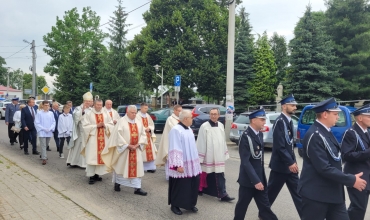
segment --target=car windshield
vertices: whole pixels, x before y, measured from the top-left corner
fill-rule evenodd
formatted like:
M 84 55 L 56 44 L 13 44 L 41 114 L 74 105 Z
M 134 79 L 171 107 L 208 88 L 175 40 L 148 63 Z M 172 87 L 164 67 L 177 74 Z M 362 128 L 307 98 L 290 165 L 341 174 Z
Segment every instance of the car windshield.
M 126 113 L 126 107 L 122 107 L 118 109 L 118 113 Z
M 235 121 L 235 123 L 242 124 L 250 124 L 250 121 L 248 116 L 244 114 L 239 115 L 238 117 Z

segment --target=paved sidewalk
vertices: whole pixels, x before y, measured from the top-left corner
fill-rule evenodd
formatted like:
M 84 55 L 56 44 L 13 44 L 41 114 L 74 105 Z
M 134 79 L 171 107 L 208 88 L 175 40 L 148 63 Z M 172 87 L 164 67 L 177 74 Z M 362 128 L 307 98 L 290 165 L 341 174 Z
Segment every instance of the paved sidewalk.
M 34 219 L 50 219 L 54 220 L 59 219 L 98 219 L 64 196 L 46 184 L 42 181 L 21 168 L 16 164 L 10 161 L 0 154 L 0 219 L 25 219 L 29 220 Z

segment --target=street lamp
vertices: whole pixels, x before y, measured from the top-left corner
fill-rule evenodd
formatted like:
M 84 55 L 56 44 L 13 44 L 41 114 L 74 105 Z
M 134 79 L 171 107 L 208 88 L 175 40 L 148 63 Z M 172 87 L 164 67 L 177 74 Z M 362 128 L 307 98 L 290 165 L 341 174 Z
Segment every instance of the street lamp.
M 162 73 L 160 76 L 158 73 L 159 69 L 161 66 L 160 67 L 157 63 L 154 67 L 156 71 L 156 75 L 158 75 L 161 79 L 161 90 L 163 90 L 163 66 L 162 69 Z M 161 93 L 161 108 L 163 108 L 163 96 Z

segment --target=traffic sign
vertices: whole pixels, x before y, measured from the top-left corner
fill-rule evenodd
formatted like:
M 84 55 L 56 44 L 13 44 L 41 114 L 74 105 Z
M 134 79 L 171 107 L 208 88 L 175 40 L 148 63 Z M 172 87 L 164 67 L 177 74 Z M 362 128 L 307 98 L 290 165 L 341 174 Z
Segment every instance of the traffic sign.
M 94 91 L 93 90 L 93 83 L 91 81 L 90 86 L 90 92 Z
M 26 94 L 30 94 L 28 95 L 32 94 L 32 89 L 24 89 L 24 93 Z
M 44 94 L 48 94 L 50 90 L 49 91 L 49 87 L 45 86 L 41 89 Z
M 174 84 L 175 88 L 176 86 L 180 87 L 181 85 L 181 76 L 179 75 L 175 75 L 174 80 Z

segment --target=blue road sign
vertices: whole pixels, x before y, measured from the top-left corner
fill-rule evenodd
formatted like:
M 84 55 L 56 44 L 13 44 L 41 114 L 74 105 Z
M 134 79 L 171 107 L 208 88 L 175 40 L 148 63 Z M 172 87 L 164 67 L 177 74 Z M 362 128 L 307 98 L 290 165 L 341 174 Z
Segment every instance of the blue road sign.
M 180 75 L 176 75 L 174 78 L 174 86 L 181 86 L 181 76 Z
M 91 81 L 90 86 L 90 92 L 92 92 L 93 88 L 93 83 Z

